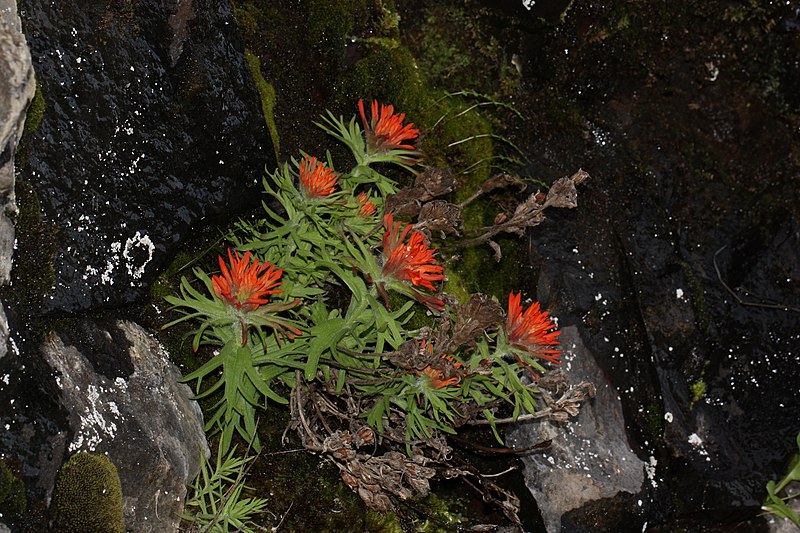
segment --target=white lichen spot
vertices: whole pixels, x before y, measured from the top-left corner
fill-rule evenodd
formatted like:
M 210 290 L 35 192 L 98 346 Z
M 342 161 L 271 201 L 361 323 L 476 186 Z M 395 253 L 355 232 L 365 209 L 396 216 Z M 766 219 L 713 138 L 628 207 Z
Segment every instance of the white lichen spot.
M 130 276 L 135 279 L 139 279 L 144 273 L 146 265 L 152 260 L 155 247 L 148 235 L 142 235 L 138 230 L 133 237 L 126 240 L 125 246 L 122 254 L 126 261 L 126 267 Z M 140 266 L 136 267 L 133 262 L 132 252 L 137 248 L 141 248 L 145 250 L 148 256 L 147 258 Z
M 655 479 L 657 462 L 656 458 L 653 456 L 649 456 L 649 462 L 644 465 L 646 474 L 651 483 L 654 488 L 658 486 L 658 485 Z
M 684 291 L 680 288 L 676 289 L 676 298 L 679 299 L 683 299 L 684 295 Z
M 666 412 L 664 416 L 664 418 L 668 423 L 672 423 L 673 421 L 673 414 L 670 412 Z
M 104 418 L 103 413 L 116 410 L 116 405 L 112 408 L 112 402 L 103 402 L 96 386 L 92 384 L 88 386 L 87 392 L 88 406 L 80 416 L 80 426 L 76 432 L 75 438 L 69 446 L 69 451 L 73 452 L 80 449 L 87 449 L 94 452 L 105 436 L 112 438 L 116 435 L 117 425 L 111 420 Z
M 117 377 L 114 382 L 117 387 L 118 388 L 123 392 L 127 392 L 127 381 L 121 377 Z

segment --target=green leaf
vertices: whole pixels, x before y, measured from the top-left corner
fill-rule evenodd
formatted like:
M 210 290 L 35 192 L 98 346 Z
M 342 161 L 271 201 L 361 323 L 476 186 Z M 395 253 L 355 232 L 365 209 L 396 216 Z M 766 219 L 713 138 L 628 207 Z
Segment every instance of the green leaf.
M 497 430 L 495 423 L 494 424 L 495 419 L 494 414 L 488 409 L 484 409 L 483 412 L 484 417 L 489 421 L 491 429 L 497 441 L 503 446 L 504 443 Z
M 309 346 L 308 357 L 305 370 L 305 380 L 310 381 L 316 377 L 316 370 L 321 356 L 324 351 L 334 348 L 347 331 L 345 327 L 345 322 L 341 317 L 336 317 L 312 327 L 309 333 L 314 337 Z

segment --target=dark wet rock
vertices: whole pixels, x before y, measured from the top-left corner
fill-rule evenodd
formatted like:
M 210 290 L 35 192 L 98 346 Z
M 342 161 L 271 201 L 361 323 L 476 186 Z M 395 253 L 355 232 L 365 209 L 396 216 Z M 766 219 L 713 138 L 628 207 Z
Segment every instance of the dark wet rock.
M 176 516 L 182 511 L 186 488 L 199 471 L 200 453 L 208 453 L 200 410 L 186 385 L 179 384 L 180 374 L 156 340 L 140 327 L 131 322 L 76 319 L 63 322 L 42 340 L 41 353 L 31 358 L 14 351 L 0 361 L 0 423 L 7 427 L 0 440 L 0 454 L 19 465 L 34 507 L 50 500 L 58 467 L 72 454 L 79 451 L 106 454 L 118 469 L 122 485 L 126 528 L 132 531 L 174 531 L 178 523 Z
M 519 425 L 509 432 L 508 441 L 516 447 L 524 447 L 533 442 L 552 441 L 550 447 L 541 454 L 532 454 L 523 457 L 525 483 L 534 496 L 548 532 L 562 532 L 562 514 L 601 500 L 606 508 L 613 506 L 612 500 L 618 497 L 626 503 L 631 496 L 640 493 L 645 479 L 645 463 L 632 451 L 627 439 L 624 419 L 618 393 L 613 384 L 604 377 L 591 351 L 586 348 L 576 326 L 564 327 L 560 336 L 562 348 L 562 364 L 573 381 L 589 380 L 594 382 L 597 392 L 595 399 L 584 402 L 578 416 L 565 423 L 546 421 Z M 581 531 L 573 525 L 570 531 Z M 582 531 L 594 531 L 590 526 Z
M 11 0 L 0 0 L 0 285 L 9 282 L 14 242 L 14 226 L 12 219 L 16 212 L 14 189 L 14 158 L 18 143 L 22 134 L 26 111 L 35 91 L 35 82 L 30 53 L 24 36 L 21 31 L 16 2 Z
M 34 185 L 47 220 L 57 225 L 59 234 L 55 256 L 55 286 L 45 299 L 45 310 L 83 310 L 105 304 L 126 304 L 140 297 L 184 237 L 207 218 L 234 213 L 258 204 L 260 178 L 266 165 L 275 166 L 272 150 L 263 150 L 269 141 L 260 102 L 243 54 L 243 46 L 228 3 L 211 0 L 175 1 L 51 3 L 39 0 L 25 0 L 19 9 L 47 106 L 40 127 L 27 136 L 18 178 Z
M 797 143 L 800 76 L 796 61 L 800 43 L 796 10 L 788 4 L 759 5 L 750 11 L 717 0 L 700 4 L 636 1 L 626 4 L 573 3 L 562 22 L 550 27 L 487 6 L 473 11 L 473 24 L 502 42 L 521 74 L 508 98 L 528 120 L 509 120 L 509 137 L 531 158 L 520 174 L 550 182 L 580 167 L 588 171 L 593 179 L 579 188 L 579 208 L 547 213 L 547 220 L 530 232 L 529 259 L 538 299 L 565 325 L 574 325 L 619 394 L 631 448 L 642 461 L 655 460 L 654 479 L 659 485 L 628 501 L 628 514 L 616 504 L 606 524 L 596 523 L 594 531 L 615 531 L 613 519 L 639 513 L 651 531 L 764 531 L 767 522 L 759 515 L 767 481 L 780 478 L 787 457 L 793 452 L 800 408 L 799 318 L 800 298 L 800 154 Z M 564 516 L 564 523 L 603 516 L 594 503 Z

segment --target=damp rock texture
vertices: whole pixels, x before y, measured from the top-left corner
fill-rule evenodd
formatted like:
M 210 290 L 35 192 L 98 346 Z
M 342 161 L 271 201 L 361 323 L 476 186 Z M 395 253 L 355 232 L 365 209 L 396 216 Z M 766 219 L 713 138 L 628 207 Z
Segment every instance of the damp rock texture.
M 107 455 L 117 468 L 122 483 L 123 507 L 127 530 L 141 532 L 175 531 L 179 522 L 177 515 L 182 512 L 187 486 L 199 472 L 201 453 L 208 454 L 201 413 L 187 386 L 179 383 L 180 374 L 157 341 L 138 325 L 127 321 L 99 322 L 80 320 L 51 334 L 43 342 L 42 354 L 55 378 L 54 391 L 67 422 L 62 430 L 64 459 L 79 451 Z
M 571 380 L 578 381 L 585 380 L 594 382 L 597 392 L 594 398 L 583 403 L 579 415 L 563 423 L 548 420 L 517 425 L 509 434 L 508 444 L 521 448 L 536 442 L 551 440 L 551 445 L 542 452 L 523 456 L 525 483 L 535 498 L 548 533 L 562 532 L 562 514 L 603 499 L 608 506 L 609 500 L 621 494 L 625 498 L 640 491 L 645 479 L 645 464 L 631 449 L 627 439 L 622 408 L 616 389 L 603 375 L 591 351 L 586 348 L 575 325 L 563 328 L 560 338 L 562 349 L 562 363 Z
M 47 220 L 59 231 L 54 251 L 55 285 L 43 302 L 45 311 L 90 309 L 101 305 L 130 303 L 141 296 L 183 238 L 202 221 L 257 206 L 259 181 L 265 166 L 275 167 L 265 122 L 229 3 L 210 0 L 148 0 L 137 2 L 56 2 L 29 0 L 19 9 L 45 102 L 41 125 L 26 137 L 17 178 L 33 185 Z

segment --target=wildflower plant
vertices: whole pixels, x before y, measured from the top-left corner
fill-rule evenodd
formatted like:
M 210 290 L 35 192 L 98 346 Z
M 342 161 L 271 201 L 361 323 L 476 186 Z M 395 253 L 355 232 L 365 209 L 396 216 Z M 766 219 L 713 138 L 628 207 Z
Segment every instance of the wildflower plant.
M 196 324 L 192 347 L 210 346 L 213 356 L 184 379 L 196 383 L 198 396 L 218 399 L 206 429 L 221 434 L 220 453 L 228 453 L 235 434 L 259 449 L 255 430 L 258 411 L 272 403 L 289 405 L 294 429 L 307 449 L 325 454 L 340 467 L 343 480 L 377 510 L 389 510 L 392 499 L 426 495 L 432 460 L 445 465 L 451 451 L 445 438 L 467 425 L 489 424 L 501 443 L 495 422 L 501 416 L 535 415 L 543 400 L 548 414 L 558 420 L 575 413 L 583 393 L 576 392 L 560 403 L 543 394 L 540 378 L 559 357 L 556 323 L 535 302 L 524 308 L 520 294 L 509 294 L 507 311 L 492 297 L 473 293 L 465 303 L 446 293 L 448 249 L 486 244 L 500 252 L 492 237 L 502 232 L 519 234 L 542 221 L 546 207 L 575 207 L 576 186 L 588 177 L 582 171 L 556 182 L 548 193 L 534 192 L 511 212 L 499 214 L 495 226 L 473 230 L 474 237 L 459 240 L 462 208 L 443 199 L 456 188 L 451 175 L 443 169 L 421 168 L 422 155 L 413 144 L 420 132 L 391 106 L 372 101 L 369 117 L 363 101 L 358 102 L 358 115 L 348 122 L 330 113 L 317 125 L 350 148 L 355 164 L 348 168 L 304 154 L 265 176 L 264 216 L 258 221 L 240 222 L 228 238 L 232 246 L 219 261 L 219 273 L 210 274 L 195 268 L 195 280 L 182 279 L 180 294 L 166 298 L 182 316 L 166 326 L 186 321 Z M 506 175 L 492 177 L 471 197 L 521 183 Z M 383 173 L 411 172 L 415 185 L 402 189 Z M 386 481 L 376 488 L 370 469 L 386 474 Z M 414 314 L 423 314 L 428 325 L 410 327 Z M 361 454 L 359 446 L 380 446 L 382 453 Z

